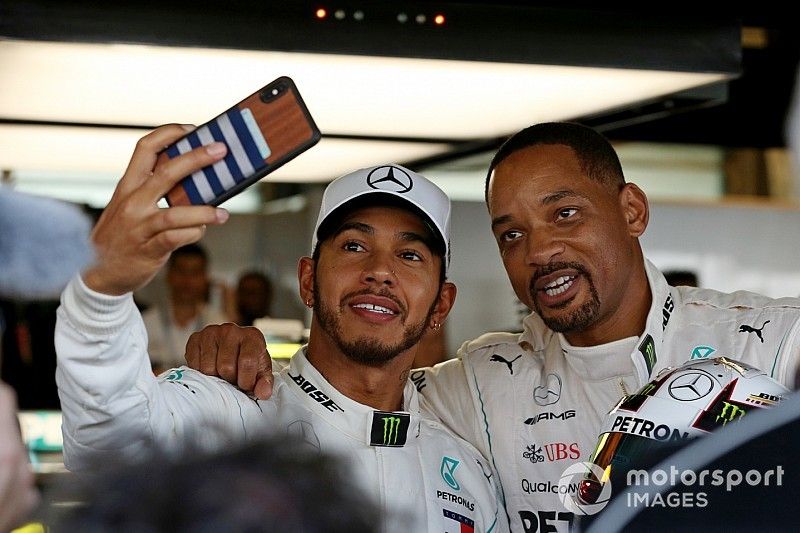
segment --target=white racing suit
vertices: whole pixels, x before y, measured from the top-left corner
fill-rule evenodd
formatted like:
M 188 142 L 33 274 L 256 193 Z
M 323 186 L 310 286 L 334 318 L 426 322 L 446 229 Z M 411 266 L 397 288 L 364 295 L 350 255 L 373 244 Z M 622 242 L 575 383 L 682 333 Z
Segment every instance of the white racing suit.
M 574 516 L 562 504 L 560 491 L 575 495 L 576 483 L 558 487 L 562 472 L 573 463 L 590 460 L 604 416 L 626 392 L 631 394 L 647 383 L 661 368 L 679 365 L 687 360 L 724 356 L 751 364 L 792 389 L 800 350 L 800 299 L 788 298 L 774 300 L 748 292 L 727 293 L 687 287 L 669 287 L 661 273 L 650 262 L 645 263 L 653 300 L 642 336 L 591 348 L 571 347 L 562 336 L 549 329 L 535 313 L 526 317 L 522 334 L 490 333 L 463 345 L 458 358 L 429 369 L 414 371 L 411 376 L 436 413 L 454 431 L 472 443 L 492 462 L 499 474 L 512 529 L 516 532 L 566 531 Z
M 185 444 L 216 450 L 269 433 L 290 433 L 300 437 L 309 446 L 344 457 L 346 468 L 383 511 L 380 531 L 475 532 L 507 532 L 508 525 L 491 465 L 469 444 L 456 437 L 431 417 L 420 413 L 421 398 L 410 380 L 404 389 L 404 412 L 383 413 L 354 401 L 335 390 L 308 361 L 301 349 L 282 372 L 276 373 L 272 398 L 266 402 L 253 400 L 228 383 L 184 367 L 153 377 L 146 350 L 148 337 L 131 295 L 116 297 L 94 293 L 78 277 L 63 291 L 56 332 L 58 361 L 57 378 L 63 413 L 64 458 L 68 469 L 82 469 L 98 462 L 116 462 L 120 457 L 139 458 L 155 445 L 180 453 Z

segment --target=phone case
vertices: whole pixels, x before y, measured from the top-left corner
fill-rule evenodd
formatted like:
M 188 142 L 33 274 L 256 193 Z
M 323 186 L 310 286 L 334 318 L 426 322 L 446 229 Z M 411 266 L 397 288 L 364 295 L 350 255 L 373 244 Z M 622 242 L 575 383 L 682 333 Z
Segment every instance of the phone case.
M 280 77 L 217 117 L 198 128 L 164 150 L 158 158 L 174 158 L 195 148 L 217 141 L 223 141 L 229 148 L 225 158 L 184 178 L 166 194 L 165 198 L 170 206 L 207 204 L 216 206 L 235 195 L 316 144 L 321 136 L 293 81 L 287 77 Z

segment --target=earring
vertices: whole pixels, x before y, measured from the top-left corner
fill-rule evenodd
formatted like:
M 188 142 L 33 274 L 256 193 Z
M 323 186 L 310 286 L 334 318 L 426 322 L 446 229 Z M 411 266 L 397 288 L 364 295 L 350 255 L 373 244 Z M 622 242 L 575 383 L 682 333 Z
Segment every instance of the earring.
M 432 328 L 433 331 L 439 331 L 441 328 L 442 324 L 438 322 L 434 321 Z
M 305 301 L 305 303 L 306 307 L 311 308 L 313 306 L 312 302 L 310 298 L 307 298 Z

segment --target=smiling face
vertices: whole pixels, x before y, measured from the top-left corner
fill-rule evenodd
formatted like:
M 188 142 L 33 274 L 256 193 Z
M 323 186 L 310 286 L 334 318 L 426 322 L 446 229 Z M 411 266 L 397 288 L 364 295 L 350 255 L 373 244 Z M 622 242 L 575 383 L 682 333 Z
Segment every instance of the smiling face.
M 561 144 L 539 144 L 513 152 L 495 167 L 489 183 L 488 202 L 493 231 L 509 278 L 519 299 L 537 312 L 551 329 L 564 333 L 574 345 L 591 345 L 637 334 L 630 331 L 643 328 L 649 301 L 649 291 L 637 238 L 645 229 L 647 222 L 647 203 L 643 193 L 633 184 L 617 185 L 602 183 L 587 176 L 572 148 Z
M 316 264 L 309 258 L 301 259 L 300 274 L 302 297 L 313 299 L 314 307 L 310 346 L 328 345 L 334 347 L 350 360 L 372 366 L 379 366 L 416 346 L 426 329 L 435 322 L 442 322 L 449 311 L 456 290 L 451 283 L 440 283 L 441 257 L 436 256 L 425 243 L 429 238 L 429 231 L 417 215 L 398 207 L 368 207 L 354 211 L 342 219 L 338 229 L 321 243 Z

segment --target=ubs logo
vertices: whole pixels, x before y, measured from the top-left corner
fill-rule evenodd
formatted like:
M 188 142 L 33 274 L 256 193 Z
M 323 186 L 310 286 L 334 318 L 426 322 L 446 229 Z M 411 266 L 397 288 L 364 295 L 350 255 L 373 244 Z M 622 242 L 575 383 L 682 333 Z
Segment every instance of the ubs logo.
M 367 177 L 367 184 L 373 189 L 390 191 L 397 193 L 408 193 L 413 187 L 413 181 L 408 173 L 400 168 L 392 166 L 382 166 L 372 170 Z

